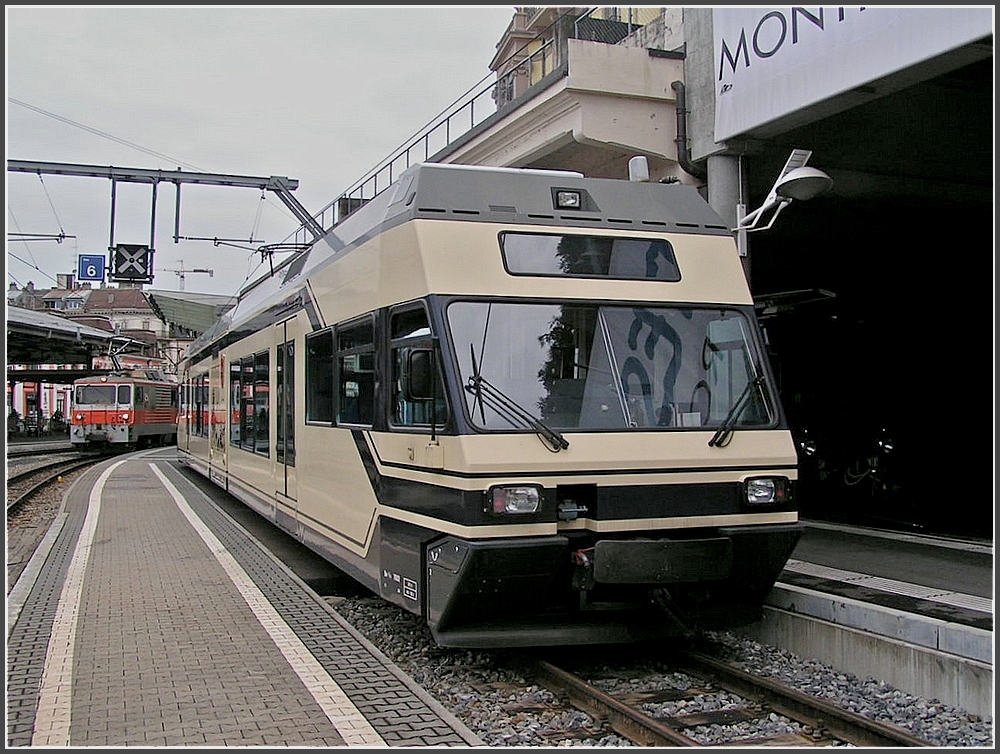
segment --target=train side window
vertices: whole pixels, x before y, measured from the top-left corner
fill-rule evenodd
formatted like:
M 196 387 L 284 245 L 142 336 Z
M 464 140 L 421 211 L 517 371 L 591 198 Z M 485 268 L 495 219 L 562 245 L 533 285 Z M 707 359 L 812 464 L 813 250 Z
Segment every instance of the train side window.
M 278 462 L 293 466 L 295 457 L 294 440 L 294 341 L 287 341 L 277 346 L 276 357 L 276 400 L 277 404 L 276 439 L 276 457 Z
M 255 417 L 253 392 L 254 388 L 254 361 L 252 356 L 241 359 L 241 396 L 240 407 L 241 429 L 241 448 L 253 451 L 254 445 L 254 423 Z
M 254 371 L 255 377 L 254 394 L 255 418 L 254 453 L 269 456 L 269 394 L 270 390 L 269 369 L 269 352 L 265 351 L 254 355 Z
M 195 376 L 193 383 L 194 399 L 194 414 L 195 424 L 194 435 L 200 437 L 208 437 L 207 421 L 206 390 L 206 383 L 207 377 L 204 375 Z
M 392 381 L 392 422 L 396 427 L 429 426 L 433 423 L 437 426 L 443 426 L 447 418 L 447 405 L 444 397 L 443 380 L 439 368 L 434 377 L 434 400 L 416 395 L 411 385 L 412 367 L 415 358 L 424 358 L 432 352 L 431 332 L 426 312 L 422 307 L 393 312 L 390 318 Z M 427 385 L 426 393 L 430 394 L 430 389 Z
M 334 395 L 333 386 L 334 363 L 333 358 L 333 337 L 332 328 L 306 336 L 306 421 L 332 423 L 334 418 L 333 399 Z
M 241 398 L 242 394 L 241 387 L 241 367 L 239 361 L 230 362 L 230 445 L 239 447 L 241 443 Z
M 337 357 L 339 393 L 338 414 L 337 420 L 339 424 L 372 425 L 374 416 L 375 392 L 375 369 L 374 326 L 371 317 L 366 317 L 362 322 L 337 328 Z

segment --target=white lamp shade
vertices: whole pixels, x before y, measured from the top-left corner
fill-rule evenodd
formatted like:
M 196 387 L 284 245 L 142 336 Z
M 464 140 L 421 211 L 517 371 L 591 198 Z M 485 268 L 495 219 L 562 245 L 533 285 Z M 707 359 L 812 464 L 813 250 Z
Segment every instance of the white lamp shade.
M 813 167 L 803 166 L 791 170 L 776 183 L 774 190 L 778 197 L 803 201 L 810 199 L 830 189 L 834 183 L 826 173 Z

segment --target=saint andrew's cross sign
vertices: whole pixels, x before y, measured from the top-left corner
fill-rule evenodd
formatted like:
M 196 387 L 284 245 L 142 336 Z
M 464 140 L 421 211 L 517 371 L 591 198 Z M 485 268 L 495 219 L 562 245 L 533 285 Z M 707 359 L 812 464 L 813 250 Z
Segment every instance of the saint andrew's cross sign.
M 110 280 L 117 282 L 140 282 L 151 283 L 153 278 L 153 249 L 147 246 L 130 244 L 119 244 L 112 248 L 112 263 L 110 273 Z

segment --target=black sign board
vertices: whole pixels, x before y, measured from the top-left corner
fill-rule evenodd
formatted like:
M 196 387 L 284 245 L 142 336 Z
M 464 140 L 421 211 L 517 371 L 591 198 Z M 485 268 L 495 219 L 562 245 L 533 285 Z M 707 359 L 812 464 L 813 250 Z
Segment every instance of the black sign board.
M 109 279 L 115 282 L 140 282 L 151 283 L 153 276 L 153 249 L 143 245 L 120 244 L 113 247 L 111 269 Z

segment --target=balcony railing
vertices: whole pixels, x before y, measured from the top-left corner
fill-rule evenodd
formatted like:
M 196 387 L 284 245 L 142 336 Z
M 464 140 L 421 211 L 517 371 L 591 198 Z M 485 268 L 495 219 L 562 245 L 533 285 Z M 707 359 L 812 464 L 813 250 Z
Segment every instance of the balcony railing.
M 566 46 L 559 43 L 559 28 L 565 28 L 564 34 L 571 38 L 613 44 L 628 44 L 632 35 L 663 13 L 660 8 L 593 8 L 574 18 L 562 14 L 552 24 L 530 40 L 498 67 L 498 72 L 487 75 L 453 103 L 313 217 L 323 229 L 328 230 L 387 188 L 411 165 L 427 161 L 499 112 L 512 106 L 527 90 L 561 67 L 565 63 Z M 309 244 L 312 239 L 304 224 L 294 234 L 294 243 L 301 247 Z

